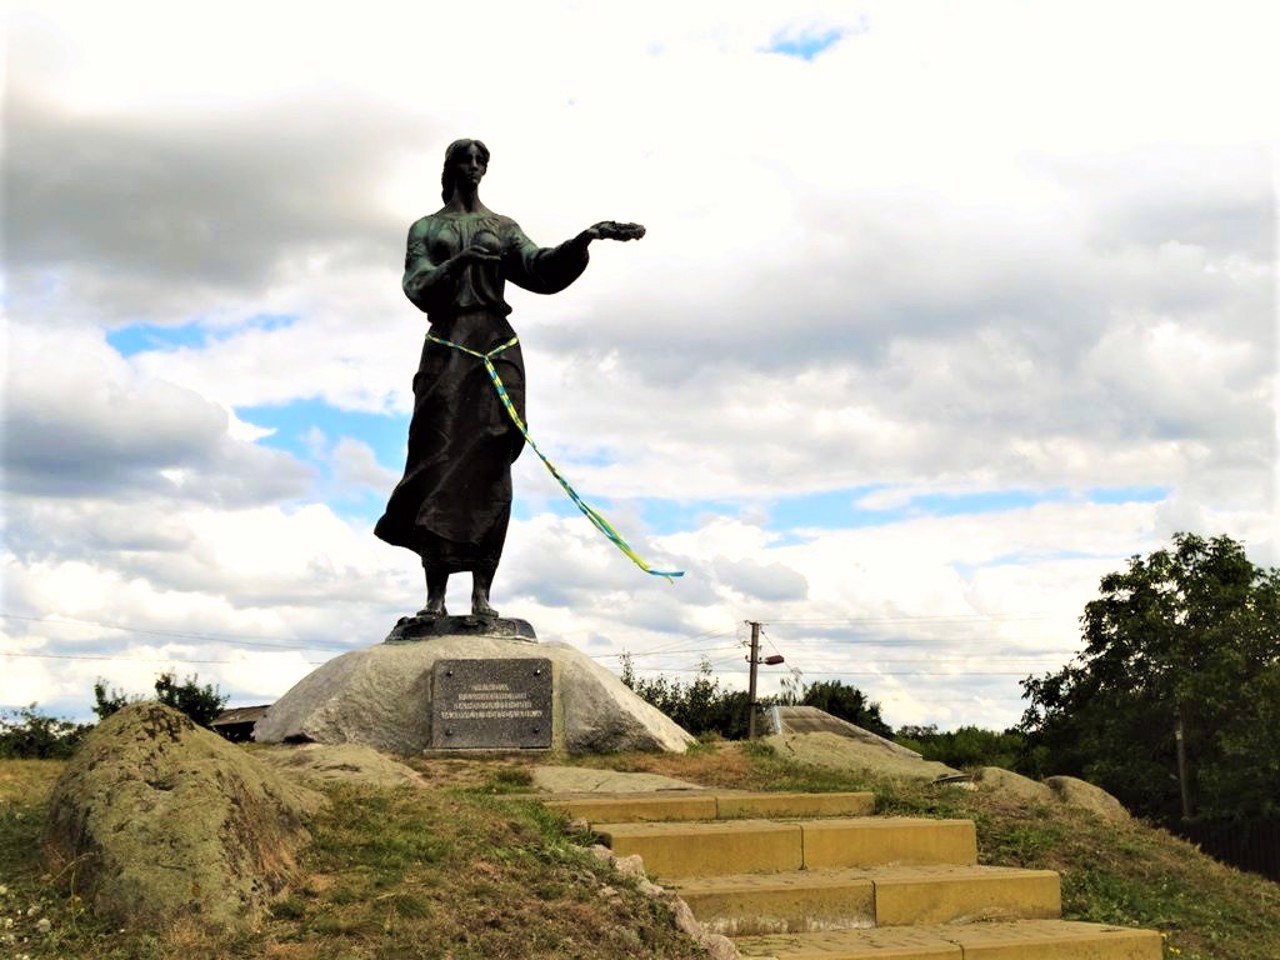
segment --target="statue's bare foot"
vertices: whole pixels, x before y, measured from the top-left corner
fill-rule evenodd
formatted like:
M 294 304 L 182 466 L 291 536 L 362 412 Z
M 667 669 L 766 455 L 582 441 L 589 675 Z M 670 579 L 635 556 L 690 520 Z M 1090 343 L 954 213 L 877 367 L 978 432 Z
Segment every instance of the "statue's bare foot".
M 486 596 L 477 593 L 472 596 L 472 608 L 471 615 L 476 618 L 491 619 L 496 619 L 500 616 L 497 610 L 491 606 Z
M 435 600 L 429 599 L 426 606 L 415 615 L 419 618 L 432 620 L 448 616 L 446 608 L 443 600 Z

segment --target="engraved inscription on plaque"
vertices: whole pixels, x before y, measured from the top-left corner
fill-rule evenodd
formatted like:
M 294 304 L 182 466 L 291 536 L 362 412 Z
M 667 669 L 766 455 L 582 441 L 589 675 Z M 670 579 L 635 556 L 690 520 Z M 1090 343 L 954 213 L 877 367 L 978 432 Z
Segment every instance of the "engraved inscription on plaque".
M 540 658 L 439 660 L 434 664 L 432 710 L 432 748 L 549 748 L 551 744 L 552 665 L 550 659 Z

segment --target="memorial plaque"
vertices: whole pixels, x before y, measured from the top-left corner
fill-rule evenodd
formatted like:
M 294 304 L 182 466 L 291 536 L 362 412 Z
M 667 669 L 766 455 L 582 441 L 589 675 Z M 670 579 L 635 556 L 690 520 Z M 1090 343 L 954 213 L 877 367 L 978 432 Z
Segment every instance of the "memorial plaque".
M 432 709 L 432 748 L 550 748 L 552 738 L 552 663 L 544 658 L 438 660 L 434 666 Z

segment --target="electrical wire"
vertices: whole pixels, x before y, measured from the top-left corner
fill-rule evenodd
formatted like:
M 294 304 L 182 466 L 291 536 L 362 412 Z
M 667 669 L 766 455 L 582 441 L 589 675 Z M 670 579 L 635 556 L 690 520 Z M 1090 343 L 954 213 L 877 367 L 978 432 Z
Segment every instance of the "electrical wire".
M 1002 622 L 1056 619 L 1057 615 L 1051 614 L 1015 615 L 1011 614 L 973 614 L 934 615 L 910 615 L 854 618 L 814 619 L 772 619 L 760 622 L 775 625 L 840 625 L 874 623 L 928 622 L 966 622 L 978 620 Z
M 0 618 L 53 625 L 88 626 L 137 634 L 182 639 L 200 640 L 241 645 L 290 650 L 323 649 L 322 645 L 282 642 L 271 642 L 278 639 L 252 635 L 235 635 L 203 634 L 152 630 L 78 618 L 65 617 L 53 618 L 32 617 L 5 613 L 0 613 Z
M 81 654 L 53 654 L 0 652 L 0 657 L 14 657 L 48 659 L 110 661 L 164 663 L 169 662 L 191 664 L 235 664 L 245 662 L 241 660 L 215 659 L 195 659 L 179 657 L 143 657 Z M 327 661 L 304 660 L 303 662 L 314 665 L 321 665 Z

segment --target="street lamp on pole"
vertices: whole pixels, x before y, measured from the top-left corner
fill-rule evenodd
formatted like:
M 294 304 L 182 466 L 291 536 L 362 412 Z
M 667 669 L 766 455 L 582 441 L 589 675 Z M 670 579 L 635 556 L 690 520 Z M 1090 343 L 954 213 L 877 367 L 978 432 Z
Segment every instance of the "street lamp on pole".
M 760 663 L 768 665 L 777 665 L 785 662 L 785 658 L 781 654 L 770 655 L 762 660 L 759 656 L 759 643 L 761 623 L 756 621 L 746 621 L 751 627 L 750 653 L 747 659 L 749 664 L 748 717 L 748 739 L 754 739 L 756 735 L 757 695 L 757 668 Z

